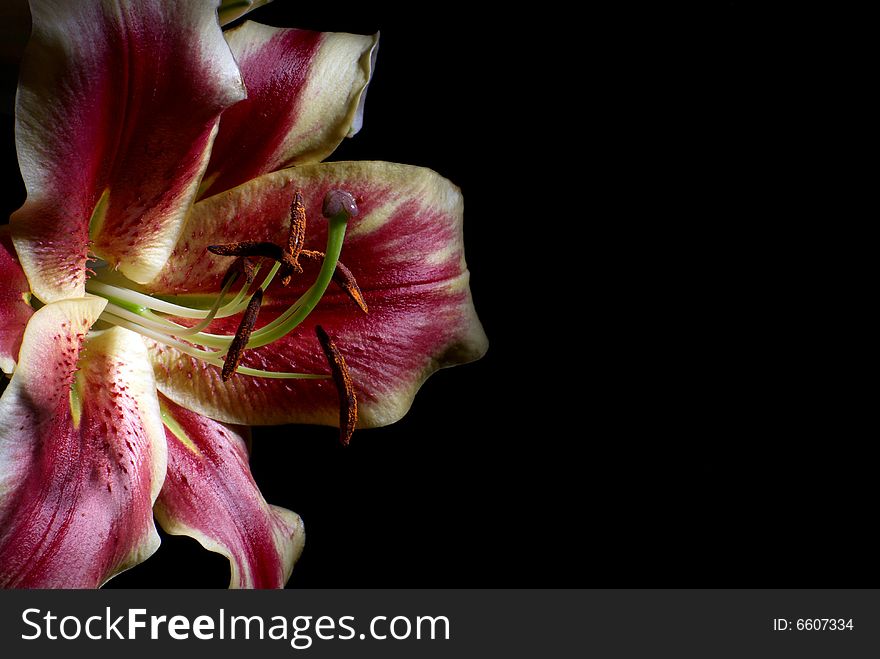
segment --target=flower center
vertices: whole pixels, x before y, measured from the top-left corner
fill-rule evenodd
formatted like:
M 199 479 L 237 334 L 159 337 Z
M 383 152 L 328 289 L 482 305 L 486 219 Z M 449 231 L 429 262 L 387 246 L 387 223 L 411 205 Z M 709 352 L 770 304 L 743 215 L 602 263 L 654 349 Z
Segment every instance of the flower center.
M 330 191 L 324 200 L 324 214 L 329 224 L 325 252 L 303 250 L 306 220 L 301 193 L 297 192 L 292 203 L 289 236 L 286 246 L 250 241 L 208 247 L 209 251 L 218 255 L 235 257 L 223 280 L 222 287 L 209 309 L 198 309 L 148 295 L 121 285 L 99 266 L 86 284 L 87 293 L 105 298 L 108 302 L 100 319 L 110 324 L 129 329 L 221 369 L 224 382 L 237 373 L 256 377 L 290 379 L 326 379 L 331 375 L 267 371 L 239 365 L 244 350 L 266 346 L 287 335 L 302 323 L 322 298 L 331 281 L 335 281 L 366 312 L 367 308 L 360 290 L 350 272 L 339 260 L 348 220 L 358 212 L 352 195 L 342 191 Z M 320 270 L 314 282 L 295 302 L 275 319 L 259 329 L 254 329 L 264 292 L 280 272 L 280 283 L 286 286 L 294 275 L 302 272 L 299 257 L 321 260 Z M 215 320 L 243 313 L 242 318 L 235 335 L 215 334 L 204 331 Z M 252 290 L 256 277 L 267 261 L 273 263 L 263 280 Z M 197 319 L 198 323 L 188 326 L 175 322 L 172 318 Z M 243 282 L 235 295 L 230 292 L 239 280 Z M 334 379 L 338 369 L 328 356 Z

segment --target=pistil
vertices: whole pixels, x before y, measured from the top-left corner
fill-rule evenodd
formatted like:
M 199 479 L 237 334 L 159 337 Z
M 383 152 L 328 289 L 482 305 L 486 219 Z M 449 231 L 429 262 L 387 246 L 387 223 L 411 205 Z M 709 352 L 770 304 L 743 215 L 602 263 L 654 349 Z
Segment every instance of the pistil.
M 310 314 L 325 293 L 330 281 L 335 281 L 366 312 L 366 303 L 352 273 L 339 261 L 348 219 L 358 211 L 352 195 L 341 191 L 331 191 L 325 199 L 324 213 L 328 220 L 326 252 L 304 250 L 306 219 L 301 193 L 297 192 L 291 205 L 290 228 L 285 246 L 267 242 L 249 241 L 208 247 L 213 254 L 236 257 L 223 279 L 222 287 L 210 309 L 195 309 L 102 281 L 99 275 L 87 281 L 86 291 L 109 300 L 101 320 L 132 330 L 207 363 L 220 367 L 225 382 L 235 373 L 269 378 L 327 378 L 324 374 L 273 373 L 239 365 L 245 350 L 265 346 L 290 333 Z M 314 260 L 321 259 L 321 268 L 313 284 L 279 317 L 258 330 L 254 329 L 264 292 L 280 272 L 283 284 L 302 269 L 298 260 L 301 255 Z M 244 313 L 235 335 L 214 334 L 203 331 L 215 320 L 237 314 Z M 265 257 L 275 262 L 261 284 L 251 294 L 250 289 L 261 267 L 259 261 Z M 200 322 L 188 327 L 173 321 L 168 316 L 196 319 Z M 239 280 L 242 285 L 232 299 L 224 303 Z M 338 368 L 328 355 L 334 379 Z M 321 343 L 326 355 L 328 349 Z

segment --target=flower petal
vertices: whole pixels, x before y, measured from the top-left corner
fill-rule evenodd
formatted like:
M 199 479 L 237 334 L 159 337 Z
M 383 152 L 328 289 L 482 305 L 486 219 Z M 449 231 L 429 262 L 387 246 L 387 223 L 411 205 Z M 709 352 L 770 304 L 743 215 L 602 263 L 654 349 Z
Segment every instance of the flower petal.
M 45 302 L 82 295 L 88 250 L 118 267 L 129 278 L 140 282 L 153 278 L 174 246 L 208 159 L 220 112 L 245 96 L 240 75 L 217 22 L 216 1 L 71 2 L 67 0 L 32 0 L 33 33 L 24 56 L 16 104 L 16 143 L 21 170 L 28 194 L 26 204 L 12 216 L 13 239 L 35 294 Z
M 301 519 L 293 512 L 266 503 L 250 473 L 247 448 L 242 434 L 247 429 L 237 429 L 211 420 L 184 409 L 162 396 L 161 403 L 168 444 L 168 468 L 166 480 L 155 507 L 156 518 L 166 532 L 175 535 L 187 535 L 197 540 L 207 549 L 225 555 L 231 561 L 231 588 L 280 588 L 284 586 L 303 547 L 305 536 Z
M 0 229 L 0 369 L 6 373 L 12 373 L 15 367 L 25 327 L 34 311 L 29 304 L 29 288 L 28 283 L 8 235 L 7 227 L 3 225 Z
M 218 16 L 220 25 L 226 25 L 239 18 L 247 13 L 267 4 L 273 0 L 222 0 L 218 12 Z
M 142 342 L 137 335 L 115 327 L 86 341 L 85 334 L 106 303 L 97 297 L 51 303 L 35 313 L 25 332 L 19 365 L 0 402 L 0 587 L 97 587 L 116 574 L 144 560 L 158 548 L 159 540 L 152 519 L 152 506 L 162 485 L 166 460 L 165 442 L 153 379 Z
M 242 26 L 226 32 L 227 40 L 239 64 L 248 92 L 249 98 L 224 112 L 203 186 L 204 196 L 221 192 L 263 174 L 294 164 L 319 161 L 328 156 L 345 137 L 354 135 L 361 127 L 364 101 L 378 46 L 378 35 L 370 36 L 276 28 L 246 21 Z
M 260 349 L 246 351 L 241 364 L 272 370 L 327 373 L 327 366 L 313 331 L 315 323 L 324 326 L 346 359 L 359 400 L 360 427 L 389 424 L 404 415 L 421 383 L 438 368 L 478 359 L 488 346 L 470 296 L 462 239 L 462 199 L 457 187 L 428 169 L 386 163 L 344 162 L 302 166 L 271 174 L 196 204 L 183 238 L 162 273 L 148 288 L 162 294 L 216 290 L 230 259 L 206 253 L 206 245 L 243 240 L 285 241 L 290 202 L 295 190 L 302 190 L 308 219 L 306 247 L 320 250 L 325 239 L 327 222 L 320 216 L 323 198 L 328 189 L 345 189 L 355 195 L 361 214 L 351 220 L 341 258 L 356 277 L 370 310 L 365 315 L 343 294 L 331 289 L 306 322 L 286 338 Z M 219 370 L 182 355 L 172 348 L 151 344 L 158 385 L 163 394 L 185 407 L 221 421 L 253 425 L 298 422 L 338 425 L 338 395 L 331 381 L 268 380 L 240 375 L 222 383 Z M 258 324 L 268 322 L 314 279 L 317 264 L 304 262 L 305 271 L 289 290 L 274 285 L 268 289 Z M 215 322 L 210 330 L 235 332 L 237 316 Z

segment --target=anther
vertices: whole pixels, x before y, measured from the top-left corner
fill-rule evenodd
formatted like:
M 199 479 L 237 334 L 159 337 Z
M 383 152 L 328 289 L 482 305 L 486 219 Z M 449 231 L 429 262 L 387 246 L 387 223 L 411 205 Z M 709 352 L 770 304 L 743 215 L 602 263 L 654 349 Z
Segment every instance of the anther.
M 357 400 L 352 381 L 346 362 L 341 354 L 322 326 L 316 325 L 315 331 L 324 353 L 328 361 L 334 381 L 337 387 L 340 403 L 340 416 L 339 420 L 340 434 L 340 440 L 343 445 L 348 445 L 356 426 L 358 417 Z
M 341 288 L 342 288 L 364 313 L 368 313 L 368 308 L 363 295 L 351 271 L 342 262 L 337 262 L 333 277 L 333 281 Z
M 291 266 L 286 265 L 282 270 L 281 284 L 286 287 L 290 282 L 293 273 L 301 273 L 302 269 L 298 262 L 298 257 L 304 246 L 307 220 L 301 191 L 297 191 L 291 204 L 290 225 L 288 236 L 287 253 L 290 258 Z
M 234 375 L 255 325 L 263 297 L 263 290 L 259 287 L 246 307 L 241 321 L 227 353 L 221 375 L 223 382 L 227 381 Z
M 207 246 L 207 250 L 212 253 L 221 256 L 238 256 L 263 257 L 281 261 L 283 257 L 281 248 L 273 243 L 264 241 L 241 241 L 232 243 Z
M 231 256 L 262 257 L 271 259 L 279 262 L 288 268 L 294 269 L 300 266 L 293 262 L 289 254 L 283 249 L 274 243 L 262 241 L 240 241 L 240 242 L 208 246 L 208 251 L 219 256 Z
M 337 261 L 336 267 L 333 274 L 333 280 L 358 306 L 364 313 L 368 313 L 368 308 L 362 292 L 353 274 L 341 261 Z M 323 260 L 325 253 L 318 251 L 306 250 L 302 250 L 300 255 L 316 260 Z

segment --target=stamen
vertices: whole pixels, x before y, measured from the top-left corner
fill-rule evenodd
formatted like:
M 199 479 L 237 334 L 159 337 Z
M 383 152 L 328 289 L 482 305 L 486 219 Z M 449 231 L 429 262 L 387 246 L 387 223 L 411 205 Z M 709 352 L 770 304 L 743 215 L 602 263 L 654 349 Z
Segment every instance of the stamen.
M 174 302 L 102 281 L 99 275 L 86 281 L 86 292 L 106 298 L 108 304 L 100 320 L 134 331 L 207 363 L 221 368 L 224 381 L 236 373 L 258 377 L 277 378 L 326 378 L 331 376 L 264 371 L 238 365 L 245 349 L 264 347 L 290 333 L 306 318 L 319 302 L 331 281 L 335 280 L 366 311 L 363 296 L 351 272 L 343 265 L 337 266 L 349 218 L 358 212 L 353 197 L 346 192 L 332 191 L 325 197 L 324 212 L 339 211 L 328 218 L 326 253 L 305 251 L 303 230 L 305 213 L 300 193 L 295 196 L 291 209 L 291 225 L 287 243 L 284 247 L 261 241 L 246 241 L 209 247 L 211 253 L 238 257 L 223 277 L 223 284 L 210 309 L 196 309 L 175 303 L 178 296 L 168 295 Z M 322 262 L 315 281 L 286 311 L 260 329 L 254 330 L 264 292 L 282 268 L 291 268 L 302 252 L 310 258 L 320 258 Z M 227 317 L 245 310 L 235 336 L 202 332 L 215 318 Z M 339 373 L 341 391 L 352 387 L 342 358 L 331 342 L 324 348 L 332 368 Z M 244 301 L 260 267 L 260 261 L 252 262 L 251 257 L 273 259 L 275 263 L 248 303 Z M 223 303 L 232 286 L 243 275 L 246 281 L 230 302 Z M 200 319 L 198 323 L 189 327 L 173 322 L 169 316 Z M 345 405 L 354 408 L 352 425 L 356 420 L 356 400 Z M 343 437 L 346 443 L 354 425 Z M 345 398 L 353 398 L 353 389 Z
M 98 296 L 125 302 L 129 304 L 180 317 L 191 318 L 205 318 L 211 310 L 195 309 L 179 305 L 154 297 L 140 293 L 136 291 L 107 284 L 96 279 L 89 279 L 86 283 L 86 291 Z
M 130 322 L 105 311 L 100 317 L 102 321 L 128 329 L 166 345 L 206 363 L 222 368 L 225 363 L 219 359 L 220 353 L 201 350 L 161 332 L 154 331 L 138 323 Z M 276 372 L 240 366 L 236 370 L 236 374 L 271 379 L 301 379 L 310 380 L 331 378 L 327 375 L 291 372 Z
M 233 281 L 240 275 L 245 275 L 245 287 L 249 286 L 254 280 L 256 273 L 256 267 L 253 261 L 249 258 L 245 256 L 241 256 L 236 259 L 224 276 L 223 284 L 224 288 L 230 279 Z
M 285 267 L 280 281 L 283 287 L 288 286 L 294 273 L 301 273 L 302 269 L 298 261 L 298 257 L 304 246 L 307 219 L 301 191 L 297 191 L 291 204 L 290 227 L 288 236 L 287 253 L 290 258 L 293 267 Z
M 222 301 L 230 288 L 241 273 L 231 270 L 224 278 L 224 284 L 212 307 L 202 321 L 191 327 L 186 327 L 155 314 L 149 309 L 142 306 L 135 305 L 110 295 L 105 296 L 108 301 L 106 310 L 116 316 L 125 318 L 136 323 L 140 323 L 157 331 L 170 334 L 177 337 L 197 336 L 202 339 L 204 344 L 216 347 L 225 347 L 225 343 L 218 344 L 211 336 L 205 334 L 201 331 L 208 327 L 220 310 Z M 247 285 L 239 292 L 242 297 L 246 292 Z
M 301 272 L 301 266 L 283 249 L 274 243 L 263 241 L 242 241 L 233 243 L 208 246 L 208 251 L 219 256 L 262 257 L 274 260 L 280 263 L 285 272 L 296 271 Z
M 227 353 L 221 376 L 224 382 L 229 380 L 235 372 L 256 322 L 263 296 L 263 289 L 258 289 L 248 304 L 238 328 Z
M 316 325 L 315 330 L 319 341 L 330 366 L 333 378 L 337 387 L 340 403 L 340 416 L 339 420 L 340 434 L 340 440 L 343 445 L 348 445 L 356 426 L 358 417 L 357 400 L 352 381 L 346 362 L 341 354 L 322 326 Z
M 254 264 L 245 257 L 239 257 L 224 277 L 222 288 L 205 319 L 188 329 L 175 329 L 174 333 L 178 336 L 186 336 L 199 334 L 211 324 L 219 311 L 223 300 L 231 287 L 240 276 L 244 274 L 246 281 L 240 292 L 244 294 L 257 273 Z M 148 309 L 143 316 L 149 317 L 154 315 Z M 176 328 L 181 327 L 176 323 L 165 321 Z
M 315 282 L 288 310 L 253 334 L 248 344 L 248 348 L 258 348 L 269 344 L 288 334 L 308 316 L 323 296 L 333 276 L 343 244 L 347 223 L 351 215 L 347 209 L 353 205 L 353 199 L 350 194 L 338 191 L 328 192 L 328 198 L 335 193 L 352 198 L 352 203 L 328 219 L 326 254 Z M 325 198 L 325 209 L 329 206 Z M 358 211 L 354 205 L 354 212 Z
M 246 285 L 241 288 L 233 301 L 232 301 L 220 309 L 217 314 L 216 318 L 224 318 L 239 313 L 245 308 L 248 303 L 244 301 L 249 287 Z M 268 288 L 281 266 L 279 263 L 275 263 L 263 281 L 260 287 L 263 292 Z M 258 262 L 254 267 L 254 279 L 259 272 L 261 266 Z
M 304 247 L 306 224 L 306 214 L 301 191 L 296 191 L 291 207 L 291 213 L 290 228 L 288 238 L 288 251 L 295 259 Z
M 368 308 L 365 300 L 352 272 L 341 262 L 337 262 L 337 266 L 334 274 L 333 281 L 345 291 L 364 313 L 368 313 Z
M 359 307 L 364 313 L 368 313 L 368 308 L 365 300 L 352 272 L 340 261 L 338 261 L 332 279 Z M 324 254 L 320 251 L 306 250 L 302 250 L 300 255 L 316 260 L 324 258 Z
M 278 261 L 282 261 L 283 257 L 283 251 L 279 246 L 271 242 L 250 240 L 235 242 L 226 244 L 212 245 L 207 247 L 208 251 L 214 254 L 222 256 L 236 256 L 265 257 Z

